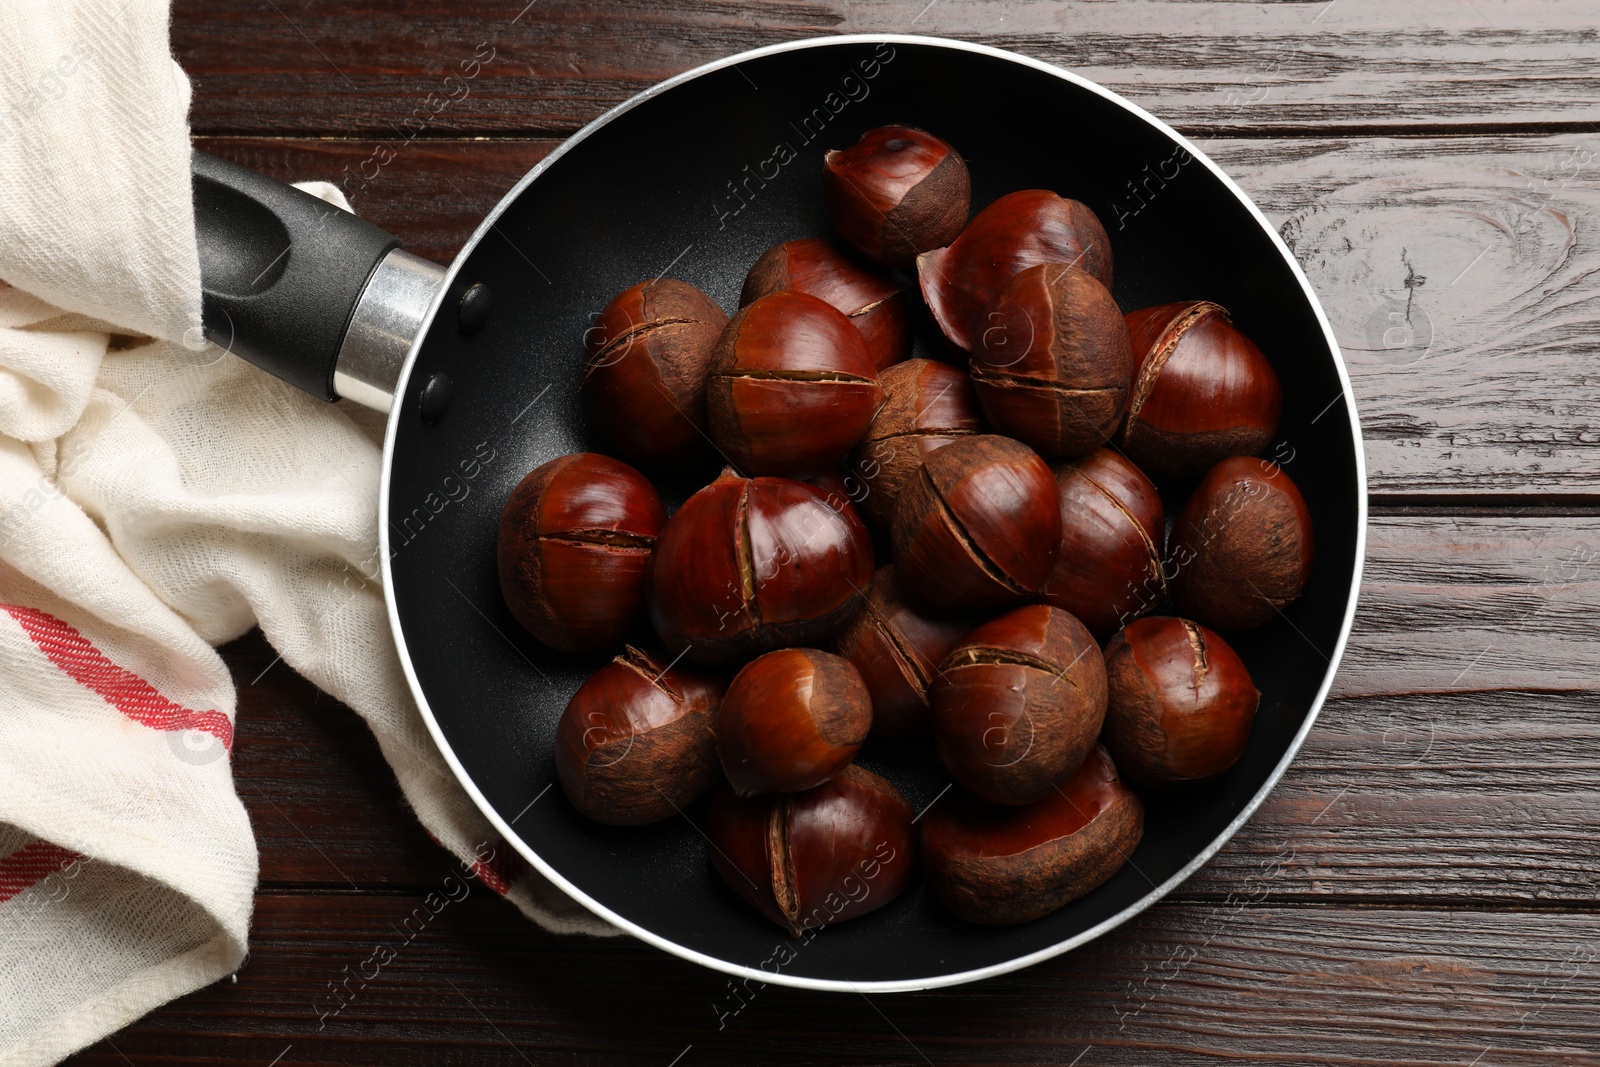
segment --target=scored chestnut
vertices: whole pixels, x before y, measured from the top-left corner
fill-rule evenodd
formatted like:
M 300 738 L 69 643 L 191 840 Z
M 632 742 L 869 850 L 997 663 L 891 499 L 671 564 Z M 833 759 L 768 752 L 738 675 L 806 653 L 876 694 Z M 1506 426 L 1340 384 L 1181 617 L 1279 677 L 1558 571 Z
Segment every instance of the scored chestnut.
M 1043 263 L 1065 263 L 1084 269 L 1108 290 L 1112 289 L 1112 253 L 1109 239 L 1097 216 L 1086 205 L 1045 190 L 1021 190 L 1001 197 L 979 212 L 949 246 L 922 253 L 917 260 L 918 281 L 927 305 L 946 338 L 959 349 L 970 353 L 988 323 L 981 321 L 984 309 L 1007 282 L 1020 272 Z
M 1278 376 L 1254 342 L 1234 326 L 1226 309 L 1209 301 L 1189 301 L 1136 310 L 1126 317 L 1137 369 L 1121 442 L 1123 451 L 1157 480 L 1191 480 L 1199 476 L 1228 456 L 1258 454 L 1273 440 L 1279 421 L 1283 397 Z
M 871 258 L 892 266 L 909 267 L 919 253 L 947 245 L 963 230 L 970 204 L 970 181 L 966 164 L 958 152 L 942 139 L 911 126 L 891 125 L 869 130 L 852 147 L 824 154 L 823 188 L 830 217 L 842 237 Z
M 878 569 L 865 605 L 837 640 L 836 649 L 857 668 L 871 697 L 871 733 L 879 738 L 902 739 L 926 734 L 932 729 L 927 693 L 940 663 L 970 630 L 968 622 L 920 612 L 902 600 L 895 584 L 893 565 Z
M 1075 774 L 1035 803 L 1021 807 L 994 807 L 954 790 L 932 806 L 922 820 L 921 843 L 924 869 L 936 897 L 959 918 L 981 925 L 1015 924 L 1039 919 L 1107 882 L 1127 861 L 1143 836 L 1144 810 L 1140 799 L 1121 781 L 1115 764 L 1103 748 L 1096 746 Z
M 765 251 L 746 275 L 740 299 L 741 307 L 779 290 L 794 290 L 823 300 L 848 317 L 864 337 L 875 368 L 881 370 L 906 358 L 910 349 L 910 306 L 906 287 L 881 269 L 865 266 L 825 238 L 806 238 L 786 241 Z
M 1075 770 L 1093 746 L 1105 715 L 1107 696 L 1105 665 L 1099 648 L 1089 631 L 1070 614 L 1046 605 L 1028 605 L 975 628 L 943 661 L 929 694 L 938 754 L 956 781 L 981 799 L 998 804 L 1029 804 L 1050 792 L 1056 782 Z
M 919 474 L 924 456 L 956 438 L 984 432 L 985 426 L 967 373 L 944 362 L 914 358 L 891 367 L 879 376 L 885 399 L 848 463 L 864 490 L 859 503 L 869 519 L 883 531 L 892 526 L 895 506 L 906 485 Z
M 1301 595 L 1310 576 L 1315 548 L 1310 515 L 1301 493 L 1286 473 L 1270 461 L 1241 456 L 1223 460 L 1209 471 L 1189 499 L 1173 527 L 1168 570 L 1174 599 L 1181 613 L 1217 629 L 1240 630 L 1266 623 Z
M 712 727 L 723 688 L 721 681 L 630 646 L 582 684 L 565 709 L 556 730 L 555 764 L 563 790 L 579 812 L 599 822 L 614 825 L 641 825 L 672 816 L 715 784 L 718 778 L 717 752 Z
M 810 475 L 844 456 L 861 438 L 882 401 L 882 390 L 865 339 L 843 314 L 821 299 L 794 291 L 780 291 L 753 301 L 733 316 L 713 349 L 707 380 L 707 419 L 710 436 L 728 461 L 748 474 Z
M 622 461 L 594 453 L 578 453 L 556 458 L 532 470 L 514 489 L 501 513 L 497 543 L 497 572 L 503 599 L 516 620 L 542 643 L 565 652 L 592 651 L 617 645 L 642 615 L 646 598 L 646 574 L 653 547 L 666 522 L 665 510 L 653 486 L 641 475 Z
M 1109 291 L 1088 273 L 1075 267 L 1049 263 L 1023 270 L 1002 287 L 984 311 L 969 367 L 973 386 L 987 419 L 1002 433 L 1020 440 L 1045 457 L 1080 456 L 1106 443 L 1123 417 L 1133 371 L 1130 339 L 1121 312 Z
M 580 396 L 589 421 L 612 448 L 633 461 L 663 465 L 687 459 L 704 447 L 706 377 L 711 351 L 728 319 L 720 307 L 696 287 L 675 279 L 661 278 L 627 288 L 607 305 L 584 338 L 588 353 L 580 385 Z
M 1063 532 L 1058 559 L 1040 594 L 1042 601 L 1072 613 L 1098 638 L 1103 639 L 1150 610 L 1168 594 L 1161 558 L 1166 518 L 1157 488 L 1131 461 L 1109 449 L 1100 449 L 1083 458 L 1056 467 Z
M 732 890 L 793 936 L 871 912 L 891 902 L 907 887 L 916 865 L 912 809 L 890 782 L 853 764 L 828 781 L 802 793 L 780 793 L 741 797 L 726 785 L 712 797 L 706 830 L 715 869 Z
M 859 611 L 874 572 L 873 550 L 865 527 L 851 509 L 836 510 L 823 488 L 783 478 L 743 478 L 727 470 L 719 478 L 687 499 L 663 529 L 650 562 L 650 617 L 658 635 L 671 652 L 707 664 L 731 663 L 784 646 L 821 644 L 832 638 Z
M 1208 782 L 1230 769 L 1244 752 L 1260 697 L 1243 662 L 1219 635 L 1190 620 L 1167 617 L 1151 617 L 1136 621 L 1112 638 L 1105 650 L 1109 697 L 1102 739 L 1129 780 L 1148 787 L 1171 789 Z
M 1038 593 L 1049 576 L 1060 548 L 1061 518 L 1055 478 L 1045 462 L 1023 444 L 1001 436 L 979 435 L 959 438 L 924 456 L 920 472 L 900 494 L 893 522 L 892 542 L 899 586 L 912 598 L 947 610 L 982 610 L 1016 604 Z
M 790 648 L 768 653 L 743 666 L 730 685 L 716 718 L 716 748 L 729 784 L 741 796 L 761 792 L 797 792 L 821 784 L 851 762 L 867 735 L 872 722 L 872 701 L 859 673 L 850 662 L 834 654 L 813 649 Z

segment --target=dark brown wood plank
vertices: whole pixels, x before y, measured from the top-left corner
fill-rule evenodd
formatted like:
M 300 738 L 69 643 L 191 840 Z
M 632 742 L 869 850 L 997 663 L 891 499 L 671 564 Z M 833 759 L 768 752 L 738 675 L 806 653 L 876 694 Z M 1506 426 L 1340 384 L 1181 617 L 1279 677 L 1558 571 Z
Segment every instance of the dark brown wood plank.
M 1600 895 L 1600 716 L 1600 519 L 1386 518 L 1373 523 L 1366 583 L 1353 639 L 1330 700 L 1294 766 L 1248 827 L 1178 894 L 1182 899 L 1215 899 L 1251 884 L 1272 898 L 1458 900 L 1593 906 Z M 226 654 L 240 686 L 240 735 L 235 774 L 261 846 L 263 878 L 270 884 L 376 888 L 427 884 L 444 855 L 417 827 L 361 721 L 277 664 L 264 642 L 254 638 L 230 645 Z
M 1159 906 L 1075 953 L 970 987 L 910 994 L 823 994 L 752 985 L 735 998 L 729 980 L 628 940 L 595 941 L 544 935 L 480 889 L 443 909 L 408 942 L 397 930 L 419 898 L 259 897 L 250 960 L 238 977 L 182 999 L 70 1062 L 78 1067 L 160 1064 L 406 1065 L 641 1064 L 939 1064 L 1295 1064 L 1596 1064 L 1593 1006 L 1600 994 L 1600 916 L 1551 913 L 1273 907 L 1244 900 L 1237 907 Z
M 1206 146 L 1280 228 L 1328 312 L 1354 380 L 1373 491 L 1412 497 L 1448 493 L 1543 495 L 1600 489 L 1600 382 L 1593 370 L 1600 353 L 1600 302 L 1591 277 L 1600 264 L 1600 238 L 1586 222 L 1600 207 L 1600 138 L 1592 133 L 1546 137 L 1410 138 L 1298 141 L 1215 141 Z
M 1469 494 L 1538 500 L 1553 494 L 1600 494 L 1600 384 L 1592 370 L 1600 356 L 1600 300 L 1590 280 L 1600 265 L 1600 234 L 1578 223 L 1600 209 L 1600 137 L 1367 138 L 1347 140 L 1209 140 L 1205 146 L 1281 227 L 1324 303 L 1348 362 L 1363 423 L 1371 490 L 1410 499 Z M 351 192 L 359 211 L 400 235 L 418 253 L 447 261 L 504 192 L 557 143 L 547 140 L 413 141 L 382 166 L 379 142 L 247 139 L 202 139 L 201 146 L 285 179 L 331 179 Z
M 173 13 L 175 51 L 195 84 L 194 127 L 198 132 L 388 136 L 411 120 L 432 135 L 567 133 L 635 93 L 689 67 L 754 47 L 833 33 L 886 32 L 951 36 L 1009 49 L 1075 70 L 1185 128 L 1312 130 L 1378 126 L 1591 123 L 1600 118 L 1600 75 L 1593 63 L 1592 12 L 1582 3 L 1492 0 L 1391 3 L 1386 0 L 1326 0 L 1265 4 L 1125 0 L 996 4 L 972 0 L 888 0 L 870 5 L 811 0 L 752 5 L 729 0 L 703 0 L 669 5 L 640 0 L 604 4 L 511 0 L 460 10 L 418 0 L 323 5 L 306 0 L 179 0 Z
M 1333 691 L 1338 696 L 1468 692 L 1490 690 L 1595 690 L 1600 687 L 1600 516 L 1570 517 L 1378 517 L 1369 524 L 1367 560 L 1355 627 Z
M 339 186 L 359 214 L 400 237 L 411 252 L 439 262 L 450 262 L 493 205 L 531 168 L 561 142 L 551 139 L 504 139 L 469 141 L 419 139 L 401 143 L 331 139 L 196 138 L 195 146 L 285 181 L 327 181 Z

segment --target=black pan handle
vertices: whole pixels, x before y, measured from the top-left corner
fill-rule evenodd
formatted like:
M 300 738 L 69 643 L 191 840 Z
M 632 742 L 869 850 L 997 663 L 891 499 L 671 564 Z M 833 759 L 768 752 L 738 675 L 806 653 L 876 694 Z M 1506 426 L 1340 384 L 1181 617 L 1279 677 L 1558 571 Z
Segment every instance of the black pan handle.
M 443 275 L 443 269 L 400 250 L 398 238 L 360 218 L 283 183 L 198 150 L 193 155 L 194 202 L 203 292 L 203 327 L 206 338 L 324 401 L 344 396 L 387 411 L 399 369 Z M 373 338 L 380 338 L 379 351 L 372 350 Z

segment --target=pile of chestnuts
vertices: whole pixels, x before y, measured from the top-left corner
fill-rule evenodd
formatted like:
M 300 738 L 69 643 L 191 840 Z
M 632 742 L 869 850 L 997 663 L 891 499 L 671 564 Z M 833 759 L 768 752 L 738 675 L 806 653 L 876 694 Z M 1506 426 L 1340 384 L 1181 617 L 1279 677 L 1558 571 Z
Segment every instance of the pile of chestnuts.
M 498 539 L 499 582 L 509 611 L 536 640 L 565 653 L 615 652 L 574 694 L 556 729 L 555 769 L 570 804 L 600 824 L 640 825 L 680 816 L 698 820 L 729 890 L 794 936 L 890 903 L 921 870 L 938 901 L 976 925 L 1030 922 L 1096 889 L 1120 870 L 1143 836 L 1142 792 L 1196 788 L 1227 774 L 1246 750 L 1260 697 L 1245 665 L 1220 634 L 1266 624 L 1302 594 L 1314 549 L 1309 510 L 1287 472 L 1259 457 L 1275 440 L 1283 397 L 1273 366 L 1221 305 L 1200 298 L 1123 312 L 1112 295 L 1113 245 L 1090 207 L 1047 190 L 1017 190 L 971 214 L 969 170 L 956 148 L 917 128 L 887 125 L 824 157 L 822 183 L 835 237 L 799 236 L 765 251 L 750 269 L 733 316 L 689 283 L 658 277 L 616 295 L 588 333 L 580 396 L 606 452 L 564 455 L 528 473 L 505 504 Z M 856 763 L 864 746 L 920 746 L 954 784 L 918 815 L 892 782 Z M 647 476 L 715 449 L 726 468 L 670 514 Z M 930 358 L 910 358 L 918 329 L 935 337 Z

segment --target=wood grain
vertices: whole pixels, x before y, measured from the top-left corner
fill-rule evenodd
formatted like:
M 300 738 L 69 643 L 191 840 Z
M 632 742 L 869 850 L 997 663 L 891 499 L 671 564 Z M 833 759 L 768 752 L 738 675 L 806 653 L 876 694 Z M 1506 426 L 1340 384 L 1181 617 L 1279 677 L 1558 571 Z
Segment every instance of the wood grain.
M 342 188 L 357 213 L 400 237 L 409 251 L 437 262 L 449 263 L 489 211 L 524 174 L 561 142 L 553 139 L 502 139 L 471 141 L 395 138 L 388 141 L 329 139 L 197 138 L 195 146 L 284 181 L 326 180 Z
M 174 46 L 195 87 L 194 127 L 198 132 L 386 136 L 413 118 L 435 136 L 567 133 L 644 88 L 690 67 L 758 46 L 836 33 L 887 32 L 950 36 L 1007 49 L 1072 69 L 1188 130 L 1329 131 L 1380 127 L 1593 123 L 1600 118 L 1600 73 L 1594 65 L 1593 14 L 1585 4 L 1516 0 L 1436 0 L 1398 4 L 1385 0 L 1324 0 L 1263 4 L 1137 0 L 994 3 L 977 0 L 888 0 L 871 4 L 798 0 L 752 5 L 730 0 L 659 4 L 644 0 L 608 3 L 603 13 L 588 3 L 502 0 L 462 12 L 422 0 L 317 4 L 307 0 L 182 0 L 174 5 Z M 494 59 L 475 68 L 460 66 L 487 47 Z M 429 96 L 451 100 L 437 114 Z
M 407 941 L 400 924 L 420 906 L 420 897 L 301 897 L 264 894 L 257 900 L 251 960 L 236 984 L 225 982 L 192 995 L 71 1062 L 79 1067 L 194 1064 L 377 1064 L 394 1067 L 647 1064 L 897 1065 L 1028 1064 L 1122 1065 L 1263 1064 L 1596 1064 L 1592 1012 L 1600 990 L 1600 916 L 1550 913 L 1276 907 L 1243 899 L 1236 907 L 1161 905 L 1075 953 L 975 985 L 925 993 L 856 996 L 739 985 L 737 999 L 728 980 L 629 940 L 595 941 L 544 935 L 480 888 L 439 910 Z
M 364 724 L 286 669 L 256 634 L 224 650 L 241 692 L 235 778 L 261 845 L 263 872 L 248 963 L 239 976 L 169 1005 L 69 1062 L 86 1065 L 404 1065 L 989 1064 L 1600 1064 L 1593 1004 L 1600 998 L 1600 611 L 1600 493 L 1594 219 L 1600 92 L 1591 5 L 1530 0 L 1303 0 L 1265 4 L 1213 0 L 784 0 L 780 3 L 504 0 L 463 8 L 414 0 L 176 0 L 173 47 L 194 84 L 193 126 L 202 146 L 285 179 L 344 180 L 359 210 L 427 257 L 446 262 L 507 188 L 573 130 L 642 89 L 691 66 L 757 45 L 846 31 L 914 32 L 976 40 L 1070 67 L 1188 131 L 1258 202 L 1304 264 L 1345 350 L 1365 431 L 1371 489 L 1391 507 L 1373 523 L 1360 612 L 1335 692 L 1295 765 L 1245 829 L 1169 901 L 1071 955 L 970 987 L 868 999 L 766 988 L 736 996 L 726 979 L 632 942 L 556 938 L 478 887 L 406 939 L 399 926 L 456 867 L 416 824 Z M 381 943 L 398 954 L 364 985 L 360 973 Z
M 1293 768 L 1245 830 L 1177 894 L 1180 899 L 1219 899 L 1255 878 L 1272 899 L 1401 899 L 1594 905 L 1600 897 L 1600 718 L 1600 519 L 1380 518 L 1371 527 L 1367 576 L 1354 633 L 1334 692 Z M 416 826 L 362 722 L 279 664 L 261 640 L 230 645 L 226 655 L 241 686 L 236 778 L 262 850 L 263 877 L 272 885 L 317 889 L 381 889 L 429 884 L 445 855 Z
M 1591 280 L 1600 263 L 1600 233 L 1588 224 L 1600 207 L 1600 136 L 1591 133 L 1550 137 L 1401 138 L 1215 143 L 1207 147 L 1267 213 L 1303 265 L 1334 327 L 1355 384 L 1374 492 L 1410 495 L 1470 492 L 1536 496 L 1600 488 L 1600 380 L 1593 371 L 1600 351 L 1600 299 Z
M 1409 498 L 1480 495 L 1538 500 L 1554 494 L 1600 494 L 1600 298 L 1590 280 L 1600 268 L 1600 232 L 1581 223 L 1600 209 L 1600 136 L 1379 138 L 1296 140 L 1211 139 L 1204 146 L 1280 227 L 1322 300 L 1348 363 L 1364 428 L 1371 491 Z M 379 169 L 372 163 L 382 141 L 203 139 L 200 146 L 282 178 L 344 181 L 356 194 L 356 208 L 423 255 L 448 261 L 499 197 L 556 144 L 552 140 L 418 141 L 395 145 L 395 158 Z
M 1379 517 L 1369 524 L 1367 560 L 1356 623 L 1333 691 L 1338 697 L 1507 690 L 1600 690 L 1600 516 L 1568 518 L 1496 517 Z

